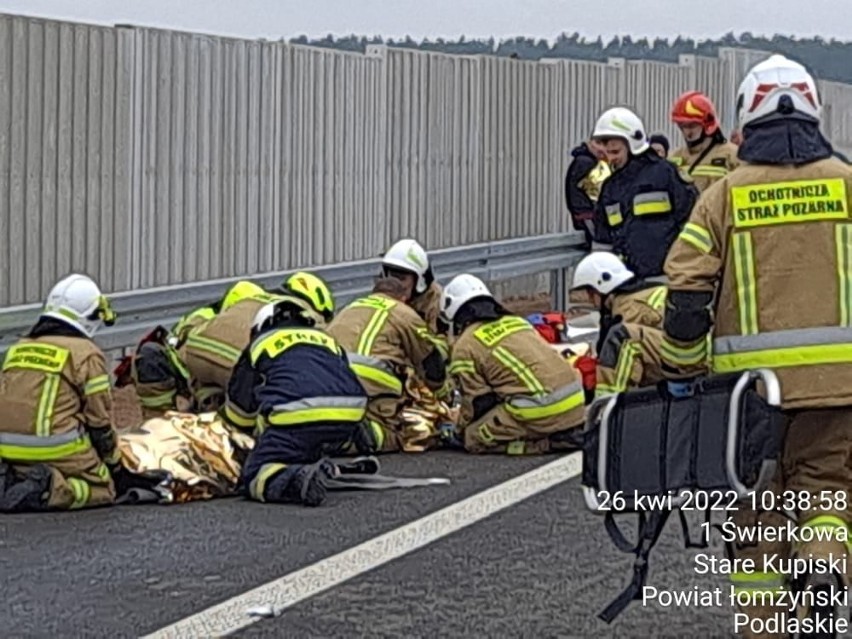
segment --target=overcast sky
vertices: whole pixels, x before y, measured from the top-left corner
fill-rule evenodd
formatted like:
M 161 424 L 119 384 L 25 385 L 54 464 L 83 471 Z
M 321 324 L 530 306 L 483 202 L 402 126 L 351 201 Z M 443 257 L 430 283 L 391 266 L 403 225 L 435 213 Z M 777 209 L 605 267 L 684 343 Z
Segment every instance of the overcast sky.
M 411 35 L 414 39 L 465 36 L 469 38 L 493 36 L 497 39 L 520 35 L 552 39 L 560 33 L 576 31 L 590 38 L 618 35 L 671 37 L 682 35 L 700 39 L 717 37 L 729 31 L 771 35 L 776 33 L 806 37 L 820 35 L 825 38 L 852 39 L 852 3 L 847 0 L 531 0 L 0 0 L 0 12 L 107 24 L 126 23 L 242 37 L 275 39 L 303 34 L 313 36 L 358 34 L 397 37 Z

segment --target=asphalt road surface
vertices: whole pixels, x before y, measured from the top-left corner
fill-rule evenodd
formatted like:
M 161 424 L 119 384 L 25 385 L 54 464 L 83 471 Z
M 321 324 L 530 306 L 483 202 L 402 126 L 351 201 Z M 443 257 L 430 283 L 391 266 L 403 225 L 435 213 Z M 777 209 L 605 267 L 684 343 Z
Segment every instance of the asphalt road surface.
M 314 509 L 249 503 L 238 498 L 173 506 L 130 506 L 86 512 L 39 515 L 4 516 L 0 521 L 0 629 L 3 637 L 141 637 L 215 605 L 361 544 L 557 459 L 553 456 L 537 458 L 477 457 L 436 451 L 425 455 L 383 457 L 384 474 L 450 477 L 452 485 L 383 492 L 334 493 L 322 507 Z M 411 552 L 292 605 L 273 618 L 257 618 L 233 637 L 342 637 L 731 637 L 731 611 L 726 607 L 659 607 L 636 602 L 609 627 L 595 616 L 626 585 L 631 573 L 632 558 L 617 551 L 604 531 L 602 518 L 587 512 L 575 477 Z M 682 550 L 678 524 L 673 520 L 652 555 L 649 585 L 681 591 L 722 585 L 721 580 L 697 576 L 692 551 Z

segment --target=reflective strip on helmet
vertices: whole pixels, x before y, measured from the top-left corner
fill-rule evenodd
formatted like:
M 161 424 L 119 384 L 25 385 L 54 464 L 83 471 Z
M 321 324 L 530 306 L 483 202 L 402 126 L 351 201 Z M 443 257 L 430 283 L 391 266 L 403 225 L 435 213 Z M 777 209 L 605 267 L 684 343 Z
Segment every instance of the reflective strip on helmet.
M 520 360 L 513 354 L 503 347 L 496 347 L 493 352 L 495 358 L 517 376 L 532 395 L 545 395 L 547 391 L 528 366 Z
M 702 164 L 697 166 L 690 172 L 693 177 L 723 178 L 730 172 L 726 167 Z
M 252 364 L 256 363 L 262 354 L 275 358 L 294 346 L 312 346 L 324 348 L 339 356 L 342 352 L 335 339 L 322 331 L 311 329 L 278 329 L 271 334 L 262 336 L 251 345 L 250 353 Z
M 195 334 L 191 334 L 187 337 L 186 346 L 221 358 L 232 364 L 237 362 L 241 354 L 240 350 L 230 345 L 214 339 Z
M 623 217 L 621 212 L 621 208 L 620 204 L 616 203 L 617 204 L 605 205 L 605 212 L 610 226 L 617 226 L 623 222 Z
M 633 211 L 635 215 L 644 215 L 668 213 L 672 210 L 669 194 L 665 191 L 656 191 L 636 195 L 633 200 Z
M 576 408 L 584 406 L 585 402 L 585 394 L 582 386 L 578 381 L 562 387 L 551 393 L 538 397 L 515 396 L 509 399 L 505 404 L 507 412 L 520 419 L 528 420 L 545 419 L 569 412 Z
M 804 180 L 733 187 L 731 193 L 735 227 L 740 228 L 795 223 L 848 219 L 846 184 L 842 178 L 828 179 Z
M 752 237 L 750 232 L 734 233 L 732 251 L 734 264 L 741 335 L 753 335 L 758 333 L 758 325 L 757 316 L 758 312 L 755 267 L 754 262 Z
M 91 443 L 88 435 L 76 430 L 71 432 L 55 435 L 41 436 L 0 433 L 0 458 L 12 462 L 47 462 L 60 460 L 79 453 L 85 452 L 91 448 Z
M 659 311 L 663 310 L 667 294 L 667 287 L 661 286 L 654 289 L 648 299 L 648 303 L 654 310 Z
M 73 494 L 73 501 L 69 508 L 71 510 L 82 508 L 87 504 L 91 496 L 91 488 L 88 482 L 82 479 L 74 477 L 67 477 L 66 481 Z
M 678 238 L 688 243 L 703 253 L 707 254 L 711 252 L 713 248 L 713 243 L 712 238 L 708 230 L 698 224 L 691 222 L 687 222 L 680 233 Z
M 109 391 L 111 387 L 110 378 L 106 373 L 92 378 L 84 385 L 84 395 L 89 396 L 104 392 Z
M 852 327 L 815 327 L 817 328 L 794 329 L 762 333 L 753 335 L 717 337 L 713 342 L 713 369 L 717 372 L 732 372 L 759 367 L 778 368 L 793 366 L 836 364 L 852 363 Z
M 732 572 L 729 578 L 735 594 L 741 593 L 746 594 L 749 600 L 753 599 L 752 604 L 770 604 L 778 594 L 786 590 L 786 580 L 783 574 L 772 572 Z
M 837 264 L 839 297 L 840 321 L 841 326 L 852 326 L 852 254 L 852 224 L 838 224 L 835 228 L 835 237 Z
M 387 389 L 397 395 L 401 395 L 403 391 L 403 385 L 401 381 L 394 373 L 389 364 L 375 357 L 353 353 L 349 353 L 348 357 L 351 369 L 359 378 L 373 382 Z
M 267 423 L 274 426 L 302 425 L 307 423 L 332 421 L 339 422 L 360 422 L 366 415 L 367 398 L 363 397 L 347 397 L 326 396 L 302 399 L 274 406 L 266 419 Z
M 457 359 L 452 361 L 448 367 L 448 373 L 452 375 L 456 375 L 460 373 L 468 373 L 472 374 L 476 373 L 476 368 L 474 360 L 470 359 Z
M 489 348 L 494 346 L 506 337 L 515 333 L 528 330 L 535 330 L 531 324 L 526 320 L 520 317 L 514 316 L 506 316 L 496 320 L 482 325 L 474 331 L 474 336 L 484 345 Z

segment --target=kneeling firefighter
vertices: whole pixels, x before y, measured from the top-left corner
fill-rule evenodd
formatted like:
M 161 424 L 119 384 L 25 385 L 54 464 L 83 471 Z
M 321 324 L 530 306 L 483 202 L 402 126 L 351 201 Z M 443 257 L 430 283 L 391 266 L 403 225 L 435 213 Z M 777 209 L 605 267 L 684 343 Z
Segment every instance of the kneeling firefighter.
M 111 387 L 104 354 L 92 339 L 101 324 L 112 325 L 115 318 L 108 301 L 93 280 L 84 275 L 73 274 L 58 282 L 49 293 L 42 313 L 30 333 L 11 347 L 6 355 L 0 378 L 0 512 L 10 512 L 77 509 L 112 504 L 116 497 L 116 484 L 124 471 L 116 445 L 116 434 L 111 421 Z
M 595 397 L 622 392 L 629 387 L 643 386 L 657 383 L 663 379 L 661 368 L 661 354 L 663 314 L 666 292 L 666 286 L 636 279 L 633 273 L 614 254 L 606 252 L 594 252 L 583 259 L 576 267 L 571 290 L 571 300 L 579 300 L 579 296 L 589 299 L 600 312 L 600 332 L 596 350 L 597 358 Z
M 398 279 L 388 277 L 378 279 L 370 295 L 356 300 L 342 310 L 328 328 L 328 332 L 348 351 L 349 360 L 369 396 L 368 414 L 375 443 L 375 452 L 394 452 L 403 450 L 405 444 L 424 437 L 421 431 L 410 433 L 400 415 L 405 403 L 405 384 L 408 368 L 412 369 L 435 394 L 440 400 L 446 398 L 452 390 L 447 377 L 444 345 L 428 328 L 416 312 L 403 301 L 406 297 L 405 287 Z
M 330 335 L 315 327 L 321 320 L 315 312 L 290 297 L 262 307 L 256 315 L 251 330 L 251 344 L 241 355 L 228 386 L 227 413 L 240 416 L 242 424 L 258 422 L 258 439 L 242 470 L 241 485 L 245 494 L 251 499 L 263 502 L 290 503 L 318 506 L 326 497 L 325 481 L 335 476 L 336 466 L 322 457 L 336 455 L 353 445 L 360 450 L 363 442 L 367 395 L 351 368 L 345 352 Z
M 584 392 L 577 370 L 551 347 L 525 319 L 512 315 L 496 301 L 484 283 L 473 275 L 463 274 L 453 279 L 444 290 L 441 313 L 456 337 L 449 371 L 456 379 L 463 396 L 459 425 L 467 452 L 478 453 L 536 454 L 573 445 L 574 429 L 584 422 Z
M 181 318 L 169 331 L 160 325 L 140 341 L 134 354 L 125 358 L 116 370 L 117 387 L 133 382 L 142 410 L 144 420 L 160 417 L 170 410 L 189 411 L 193 409 L 193 395 L 189 387 L 190 375 L 179 352 L 191 333 L 206 325 L 222 311 L 233 306 L 237 301 L 263 290 L 248 281 L 239 281 L 230 288 L 220 300 L 195 309 Z
M 836 592 L 849 583 L 849 537 L 852 517 L 852 359 L 848 346 L 852 339 L 849 267 L 852 250 L 852 169 L 833 156 L 833 148 L 820 132 L 821 106 L 815 81 L 802 65 L 775 54 L 750 70 L 738 90 L 737 105 L 743 138 L 738 156 L 745 163 L 706 190 L 669 254 L 665 267 L 670 280 L 665 320 L 665 369 L 673 394 L 686 395 L 694 390 L 692 363 L 706 352 L 706 335 L 712 332 L 712 371 L 726 373 L 762 368 L 773 369 L 781 384 L 781 404 L 787 420 L 781 462 L 772 486 L 775 499 L 758 496 L 759 502 L 777 506 L 768 511 L 754 511 L 751 504 L 742 504 L 733 516 L 740 529 L 786 528 L 785 514 L 795 519 L 802 542 L 768 541 L 765 534 L 755 546 L 732 545 L 736 558 L 753 558 L 760 572 L 765 557 L 796 557 L 824 562 L 843 559 L 844 569 L 804 575 L 796 581 L 776 572 L 731 575 L 733 586 L 750 595 L 741 611 L 753 618 L 765 619 L 788 615 L 787 598 L 780 602 L 773 595 L 783 589 Z M 784 636 L 750 631 L 745 636 Z M 809 247 L 823 247 L 817 260 Z M 783 503 L 782 494 L 796 497 Z

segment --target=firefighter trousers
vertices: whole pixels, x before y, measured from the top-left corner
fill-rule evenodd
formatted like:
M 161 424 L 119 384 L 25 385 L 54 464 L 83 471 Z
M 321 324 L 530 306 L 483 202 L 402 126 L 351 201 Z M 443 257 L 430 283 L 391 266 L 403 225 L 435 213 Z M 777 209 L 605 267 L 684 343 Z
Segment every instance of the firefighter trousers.
M 737 611 L 754 619 L 765 620 L 797 614 L 788 610 L 788 601 L 774 598 L 777 591 L 807 587 L 807 583 L 793 584 L 775 557 L 786 559 L 793 557 L 818 558 L 845 568 L 844 573 L 835 576 L 849 584 L 852 562 L 849 545 L 837 539 L 852 536 L 852 493 L 852 407 L 790 411 L 779 469 L 770 486 L 742 504 L 732 517 L 739 535 L 744 538 L 761 528 L 795 532 L 773 536 L 780 541 L 764 541 L 766 535 L 755 545 L 744 542 L 729 544 L 729 555 L 754 561 L 757 569 L 752 573 L 734 573 L 731 577 L 732 586 L 746 605 L 739 605 Z M 740 635 L 750 639 L 788 636 L 784 634 L 759 631 L 766 626 L 756 625 Z
M 577 426 L 565 427 L 567 415 L 559 415 L 540 422 L 521 422 L 509 412 L 504 404 L 500 404 L 486 413 L 479 419 L 464 428 L 464 445 L 467 452 L 476 454 L 493 453 L 503 453 L 511 455 L 533 455 L 575 448 L 574 443 L 564 443 L 559 441 L 562 434 L 575 431 Z
M 601 347 L 596 374 L 596 396 L 621 393 L 631 388 L 640 387 L 656 384 L 664 379 L 662 371 L 661 347 L 663 340 L 663 334 L 660 330 L 630 323 L 619 323 L 610 329 Z
M 161 344 L 149 342 L 139 348 L 133 360 L 132 377 L 145 420 L 162 417 L 168 410 L 188 411 L 192 406 L 185 389 L 182 395 L 178 389 L 185 385 Z
M 372 436 L 376 444 L 376 453 L 382 453 L 397 452 L 402 450 L 403 438 L 403 422 L 400 415 L 404 405 L 403 397 L 382 396 L 370 398 L 367 407 L 367 417 L 369 421 Z
M 197 353 L 193 349 L 185 347 L 180 351 L 190 375 L 190 388 L 198 412 L 213 412 L 218 410 L 225 404 L 225 395 L 232 371 L 233 366 L 215 362 Z
M 243 468 L 240 483 L 243 491 L 250 499 L 263 502 L 292 503 L 299 501 L 292 497 L 291 485 L 303 466 L 316 463 L 326 456 L 337 456 L 350 447 L 360 428 L 360 423 L 345 422 L 337 423 L 326 422 L 299 426 L 268 427 L 261 433 Z
M 100 459 L 95 450 L 93 448 L 59 460 L 32 465 L 13 463 L 11 467 L 15 477 L 13 483 L 17 491 L 23 493 L 26 489 L 33 493 L 32 497 L 20 495 L 21 500 L 32 505 L 32 510 L 74 510 L 114 504 L 116 496 L 115 488 L 108 468 Z M 46 492 L 47 500 L 43 499 Z

